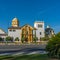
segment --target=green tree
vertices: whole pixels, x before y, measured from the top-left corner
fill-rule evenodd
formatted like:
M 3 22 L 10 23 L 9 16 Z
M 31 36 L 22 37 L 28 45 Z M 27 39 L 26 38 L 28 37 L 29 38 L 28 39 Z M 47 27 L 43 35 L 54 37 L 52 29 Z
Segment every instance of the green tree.
M 0 38 L 0 42 L 4 41 L 4 40 L 1 36 Z
M 15 41 L 19 41 L 19 38 L 17 37 L 16 36 Z
M 46 47 L 46 51 L 47 51 L 49 56 L 52 57 L 60 57 L 60 32 L 58 33 L 50 39 Z
M 25 37 L 22 37 L 21 40 L 22 43 L 24 43 L 25 39 Z
M 37 37 L 33 37 L 33 40 L 36 44 L 36 41 L 39 39 Z
M 46 37 L 41 38 L 41 41 L 49 41 L 50 38 L 48 36 L 44 36 Z
M 12 42 L 13 41 L 13 37 L 7 36 L 5 40 L 7 41 L 11 41 Z

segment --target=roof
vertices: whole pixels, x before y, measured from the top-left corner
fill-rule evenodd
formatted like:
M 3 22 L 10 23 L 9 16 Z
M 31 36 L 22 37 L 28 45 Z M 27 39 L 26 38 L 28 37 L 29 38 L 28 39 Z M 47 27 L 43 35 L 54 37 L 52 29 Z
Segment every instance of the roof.
M 33 23 L 44 23 L 44 21 L 36 21 Z
M 37 29 L 33 27 L 28 24 L 26 24 L 21 27 L 21 28 L 25 26 L 29 26 L 35 30 Z
M 51 28 L 46 28 L 45 31 L 50 31 L 54 29 Z
M 7 34 L 0 34 L 0 36 L 7 36 Z
M 4 30 L 0 28 L 0 36 L 7 36 L 7 34 Z
M 0 30 L 5 34 L 7 34 L 4 30 L 0 28 Z M 0 33 L 1 35 L 1 32 Z
M 21 27 L 12 27 L 12 26 L 7 29 L 21 29 Z

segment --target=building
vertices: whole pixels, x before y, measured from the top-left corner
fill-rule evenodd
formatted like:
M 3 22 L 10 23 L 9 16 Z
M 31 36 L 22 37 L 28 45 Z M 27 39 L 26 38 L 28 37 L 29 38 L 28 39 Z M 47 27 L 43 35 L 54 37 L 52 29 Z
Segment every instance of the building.
M 50 38 L 55 35 L 54 31 L 50 26 L 46 26 L 48 27 L 45 29 L 45 35 Z
M 44 23 L 43 21 L 35 21 L 34 23 L 34 27 L 33 27 L 28 24 L 23 25 L 25 26 L 19 26 L 19 20 L 16 18 L 15 17 L 12 21 L 11 25 L 12 26 L 8 27 L 8 35 L 4 30 L 0 29 L 0 38 L 1 36 L 4 40 L 7 36 L 13 37 L 13 41 L 15 41 L 16 38 L 19 38 L 19 41 L 20 43 L 23 38 L 26 39 L 23 41 L 28 42 L 30 42 L 28 43 L 33 42 L 33 38 L 36 37 L 38 38 L 38 41 L 36 42 L 40 42 L 41 38 L 45 37 L 46 36 L 50 38 L 53 36 L 54 36 L 54 30 L 50 27 L 48 25 L 46 29 L 45 30 Z
M 34 24 L 34 27 L 30 26 L 29 24 L 25 24 L 25 25 L 21 27 L 19 26 L 19 22 L 17 18 L 15 18 L 12 20 L 12 24 L 11 27 L 8 28 L 8 36 L 13 37 L 15 41 L 15 37 L 16 39 L 18 36 L 20 42 L 23 37 L 24 37 L 27 43 L 28 42 L 32 42 L 33 41 L 33 37 L 37 37 L 40 42 L 40 38 L 44 37 L 45 36 L 44 33 L 44 22 L 40 21 L 36 21 Z
M 35 35 L 35 30 L 37 29 L 27 24 L 25 24 L 25 25 L 21 27 L 22 35 L 21 33 L 21 38 L 25 37 L 26 42 L 33 42 L 33 38 Z M 33 35 L 33 33 L 34 33 L 34 34 Z
M 6 38 L 7 34 L 3 29 L 0 29 L 0 37 L 4 39 Z
M 44 22 L 42 21 L 36 21 L 34 24 L 35 29 L 36 27 L 36 37 L 38 37 L 38 41 L 39 40 L 45 36 L 45 35 L 44 31 L 45 33 L 44 28 Z
M 18 39 L 21 40 L 21 27 L 19 27 L 19 22 L 17 18 L 15 18 L 12 20 L 12 24 L 11 27 L 8 28 L 8 36 L 13 37 L 13 39 L 14 41 L 16 37 L 20 38 Z

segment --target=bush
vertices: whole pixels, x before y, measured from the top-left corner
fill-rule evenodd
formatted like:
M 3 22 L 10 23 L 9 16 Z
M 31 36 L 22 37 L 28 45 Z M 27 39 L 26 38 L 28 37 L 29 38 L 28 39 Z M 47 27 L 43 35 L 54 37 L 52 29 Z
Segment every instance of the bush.
M 4 41 L 4 39 L 0 37 L 0 42 Z
M 49 37 L 44 37 L 40 39 L 42 40 L 40 41 L 49 41 Z
M 19 38 L 17 37 L 16 36 L 15 41 L 19 41 Z
M 44 41 L 49 41 L 50 39 L 45 33 L 45 37 L 42 37 L 41 40 Z
M 57 56 L 60 60 L 60 47 L 57 53 Z
M 22 37 L 21 40 L 22 43 L 24 43 L 25 39 L 25 37 Z
M 60 33 L 57 34 L 49 40 L 49 41 L 46 47 L 46 51 L 47 51 L 49 56 L 52 57 L 60 57 Z
M 37 37 L 33 37 L 33 40 L 36 44 L 36 41 L 39 39 Z
M 8 38 L 7 36 L 5 40 L 9 42 L 12 42 L 13 41 L 13 37 L 8 36 Z

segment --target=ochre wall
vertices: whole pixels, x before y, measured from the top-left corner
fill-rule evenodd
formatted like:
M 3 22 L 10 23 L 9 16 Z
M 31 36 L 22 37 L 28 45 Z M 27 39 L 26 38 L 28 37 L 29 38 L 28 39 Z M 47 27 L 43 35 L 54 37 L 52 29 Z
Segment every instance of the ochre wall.
M 23 37 L 27 38 L 27 42 L 32 42 L 33 36 L 33 31 L 32 33 L 33 30 L 34 29 L 29 26 L 24 26 L 22 29 L 23 33 L 22 31 Z

